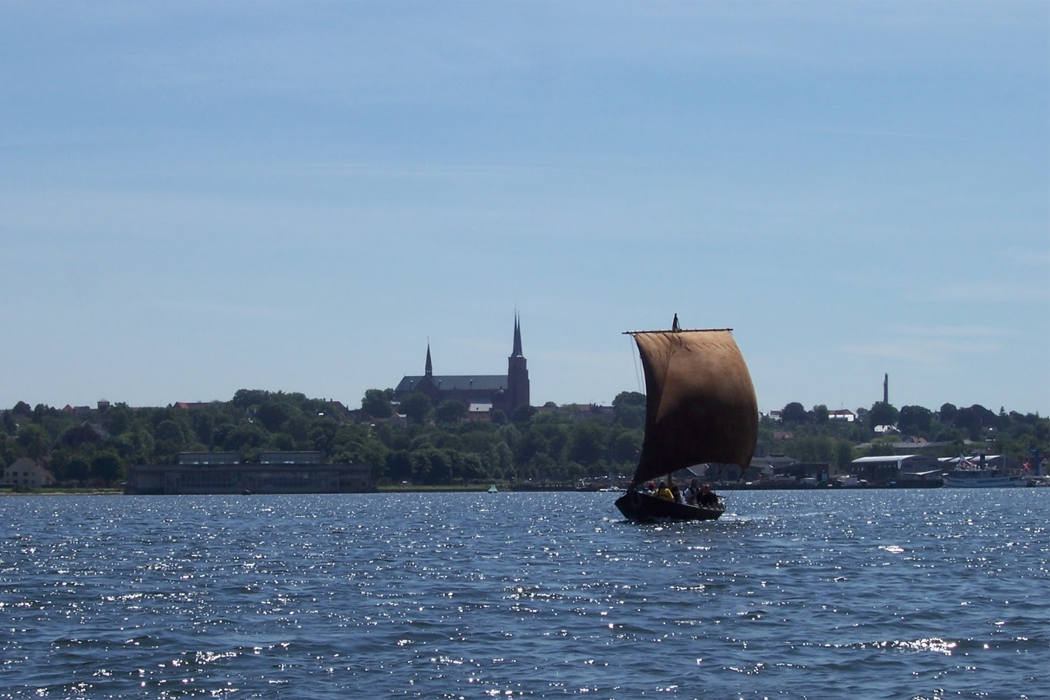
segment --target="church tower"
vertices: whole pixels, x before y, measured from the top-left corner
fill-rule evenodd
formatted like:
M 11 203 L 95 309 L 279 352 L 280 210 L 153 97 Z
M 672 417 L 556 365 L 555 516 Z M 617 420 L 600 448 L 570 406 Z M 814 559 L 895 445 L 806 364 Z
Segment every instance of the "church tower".
M 515 318 L 512 355 L 508 358 L 507 394 L 508 418 L 520 407 L 530 405 L 530 389 L 526 358 L 523 356 L 520 327 L 520 321 L 516 311 Z

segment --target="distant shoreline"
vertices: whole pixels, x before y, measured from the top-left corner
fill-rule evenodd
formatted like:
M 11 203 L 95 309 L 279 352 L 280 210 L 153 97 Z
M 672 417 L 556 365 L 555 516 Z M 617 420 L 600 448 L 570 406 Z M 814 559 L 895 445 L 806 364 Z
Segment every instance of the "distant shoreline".
M 50 490 L 38 489 L 38 490 L 19 492 L 7 490 L 0 491 L 0 497 L 68 496 L 157 495 L 182 496 L 187 495 L 261 496 L 278 495 L 340 495 L 325 493 L 270 493 L 248 494 L 225 493 L 199 494 L 125 494 L 123 489 L 66 489 Z M 931 486 L 873 485 L 861 487 L 779 486 L 736 486 L 723 484 L 715 486 L 717 491 L 799 491 L 844 492 L 874 490 L 926 490 L 944 488 Z M 488 493 L 490 486 L 394 486 L 380 487 L 370 492 L 346 492 L 357 494 L 439 493 Z M 598 490 L 558 486 L 522 488 L 515 489 L 506 485 L 500 488 L 497 493 L 577 492 L 586 493 L 602 493 Z M 607 493 L 623 493 L 625 491 L 608 491 Z
M 102 495 L 123 495 L 123 489 L 96 489 L 70 490 L 66 489 L 46 490 L 36 490 L 21 492 L 10 490 L 0 491 L 0 497 L 20 497 L 43 496 L 79 496 Z

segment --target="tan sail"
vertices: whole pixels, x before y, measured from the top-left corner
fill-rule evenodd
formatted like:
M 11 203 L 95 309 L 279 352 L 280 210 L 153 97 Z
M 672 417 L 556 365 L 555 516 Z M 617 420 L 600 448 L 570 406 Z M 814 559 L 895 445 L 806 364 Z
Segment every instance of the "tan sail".
M 701 463 L 734 463 L 746 470 L 754 451 L 758 428 L 758 407 L 754 389 L 747 366 L 729 330 L 703 330 L 632 332 L 640 353 L 646 381 L 647 403 L 645 435 L 641 457 L 633 480 L 638 483 Z

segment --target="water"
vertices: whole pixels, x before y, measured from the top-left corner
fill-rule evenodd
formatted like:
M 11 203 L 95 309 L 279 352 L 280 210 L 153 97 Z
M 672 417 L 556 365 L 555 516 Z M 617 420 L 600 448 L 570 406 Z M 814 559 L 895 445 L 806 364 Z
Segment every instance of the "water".
M 5 534 L 0 541 L 0 698 L 403 698 L 540 698 L 570 696 L 601 698 L 1050 698 L 1050 489 L 787 492 L 731 493 L 729 513 L 715 523 L 635 525 L 621 521 L 611 494 L 544 493 L 201 497 L 13 497 L 0 499 Z

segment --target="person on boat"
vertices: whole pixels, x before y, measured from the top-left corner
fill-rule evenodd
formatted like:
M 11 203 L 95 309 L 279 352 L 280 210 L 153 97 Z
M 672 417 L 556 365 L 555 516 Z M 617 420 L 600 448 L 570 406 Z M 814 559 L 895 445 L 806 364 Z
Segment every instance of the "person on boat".
M 682 493 L 678 486 L 672 479 L 669 474 L 667 479 L 668 483 L 668 487 L 673 495 L 673 500 L 678 503 L 683 503 L 683 498 Z
M 691 482 L 685 493 L 685 500 L 688 505 L 698 505 L 700 494 L 702 490 L 698 479 L 694 478 Z
M 671 483 L 672 483 L 669 477 L 667 482 L 660 485 L 660 486 L 653 495 L 658 498 L 662 498 L 674 501 L 675 499 L 674 494 L 670 487 Z
M 710 483 L 705 483 L 701 488 L 697 503 L 700 507 L 719 507 L 719 500 L 717 494 L 712 489 Z

